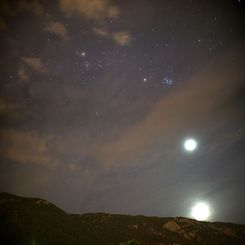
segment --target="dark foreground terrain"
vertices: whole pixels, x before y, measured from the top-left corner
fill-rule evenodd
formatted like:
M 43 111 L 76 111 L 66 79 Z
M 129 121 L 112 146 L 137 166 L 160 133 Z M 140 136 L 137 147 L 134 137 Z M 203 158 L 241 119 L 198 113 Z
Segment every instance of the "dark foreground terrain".
M 167 218 L 136 216 L 115 215 L 100 213 L 77 215 L 67 213 L 45 200 L 36 198 L 25 198 L 6 193 L 0 193 L 0 244 L 37 245 L 61 244 L 70 245 L 74 244 L 93 245 L 106 245 L 133 244 L 148 245 L 155 244 L 162 245 L 169 244 L 173 245 L 182 244 L 227 244 L 232 245 L 245 244 L 245 225 L 240 225 L 225 223 L 214 222 L 214 223 L 198 221 L 181 217 L 175 218 Z

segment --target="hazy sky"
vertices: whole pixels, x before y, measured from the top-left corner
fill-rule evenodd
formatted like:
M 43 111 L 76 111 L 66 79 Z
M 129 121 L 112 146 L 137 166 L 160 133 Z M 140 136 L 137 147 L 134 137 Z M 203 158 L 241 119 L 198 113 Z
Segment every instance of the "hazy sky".
M 11 192 L 17 195 L 43 197 L 69 212 L 102 212 L 167 216 L 190 216 L 191 207 L 198 201 L 208 203 L 211 213 L 209 220 L 215 220 L 245 223 L 245 54 L 245 20 L 244 1 L 226 0 L 158 0 L 64 0 L 50 1 L 26 0 L 14 1 L 2 0 L 0 4 L 0 38 L 1 42 L 0 91 L 1 142 L 0 147 L 0 191 Z M 184 140 L 191 137 L 197 141 L 199 147 L 193 152 L 186 152 L 183 147 Z

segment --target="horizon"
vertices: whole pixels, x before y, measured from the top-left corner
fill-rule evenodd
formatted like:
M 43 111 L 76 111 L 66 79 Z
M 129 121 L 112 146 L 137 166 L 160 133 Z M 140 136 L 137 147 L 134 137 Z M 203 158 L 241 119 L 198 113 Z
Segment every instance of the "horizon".
M 31 199 L 36 199 L 46 201 L 50 204 L 54 205 L 57 208 L 63 211 L 67 214 L 81 215 L 92 214 L 102 214 L 113 215 L 132 216 L 139 216 L 157 218 L 172 218 L 170 219 L 182 218 L 190 220 L 194 220 L 200 222 L 217 223 L 221 222 L 220 223 L 232 224 L 245 225 L 245 223 L 236 223 L 223 220 L 200 220 L 193 218 L 195 217 L 177 216 L 165 216 L 149 215 L 139 214 L 119 213 L 114 213 L 102 212 L 98 211 L 86 213 L 78 213 L 68 212 L 60 207 L 54 203 L 50 202 L 49 200 L 34 196 L 22 196 L 7 192 L 0 192 L 0 196 L 3 194 L 5 194 L 18 197 L 18 198 Z

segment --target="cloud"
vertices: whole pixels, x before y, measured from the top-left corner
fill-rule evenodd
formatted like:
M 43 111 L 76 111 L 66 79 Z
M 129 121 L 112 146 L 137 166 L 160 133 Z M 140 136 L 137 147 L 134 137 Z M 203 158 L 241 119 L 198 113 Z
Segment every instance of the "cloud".
M 75 14 L 91 20 L 98 21 L 103 20 L 107 18 L 115 18 L 119 15 L 119 11 L 117 7 L 113 5 L 112 4 L 109 0 L 60 0 L 59 3 L 60 10 L 69 16 Z
M 6 30 L 7 29 L 7 25 L 4 19 L 2 18 L 0 18 L 0 29 L 2 30 Z
M 185 86 L 175 88 L 173 93 L 166 94 L 146 115 L 144 119 L 125 131 L 118 137 L 110 142 L 89 146 L 86 151 L 89 156 L 95 157 L 98 161 L 102 161 L 105 166 L 111 166 L 118 162 L 129 163 L 133 159 L 139 159 L 144 154 L 152 154 L 156 142 L 161 145 L 161 150 L 163 154 L 173 151 L 175 145 L 172 140 L 180 137 L 204 124 L 208 127 L 209 122 L 218 118 L 217 114 L 221 113 L 221 109 L 224 104 L 241 86 L 239 82 L 244 73 L 243 67 L 241 65 L 243 51 L 240 44 L 240 48 L 233 49 L 209 64 L 201 71 L 196 74 L 188 81 L 182 81 Z M 228 119 L 222 119 L 222 123 Z M 231 121 L 231 118 L 225 114 Z M 226 138 L 230 141 L 230 137 Z
M 106 38 L 111 39 L 117 44 L 123 46 L 130 45 L 131 41 L 131 36 L 129 32 L 125 31 L 109 31 L 104 28 L 94 27 L 96 28 L 92 28 L 93 32 L 98 35 Z
M 31 57 L 23 57 L 22 60 L 27 64 L 33 68 L 35 70 L 42 73 L 47 72 L 47 69 L 46 68 L 40 59 L 41 58 Z
M 32 0 L 30 1 L 26 0 L 18 1 L 14 1 L 2 0 L 0 3 L 0 9 L 2 16 L 15 16 L 19 13 L 25 11 L 27 11 L 37 16 L 40 16 L 44 14 L 44 9 L 42 5 L 39 0 Z
M 118 44 L 122 46 L 127 45 L 129 45 L 131 41 L 131 37 L 129 33 L 125 31 L 121 31 L 117 32 L 114 32 L 112 35 L 113 40 Z
M 24 67 L 20 67 L 18 71 L 18 76 L 21 81 L 25 81 L 29 79 L 29 75 L 25 68 Z
M 92 31 L 96 34 L 103 37 L 110 37 L 110 32 L 108 30 L 101 28 L 97 27 L 94 27 L 93 29 L 92 27 Z
M 108 0 L 60 0 L 59 3 L 60 10 L 64 13 L 69 16 L 74 15 L 74 14 L 93 21 L 97 25 L 102 25 L 102 27 L 93 27 L 92 29 L 94 33 L 102 37 L 107 38 L 113 40 L 117 44 L 122 46 L 131 44 L 131 36 L 129 32 L 125 31 L 112 31 L 108 30 L 105 26 L 104 20 L 110 18 L 118 18 L 120 13 L 119 8 L 115 6 Z
M 59 22 L 54 22 L 52 21 L 48 23 L 48 24 L 43 30 L 48 32 L 53 33 L 62 38 L 67 39 L 68 35 L 67 37 L 67 29 L 63 24 Z
M 22 7 L 19 8 L 23 8 L 21 9 L 28 11 L 37 16 L 40 16 L 44 14 L 44 9 L 41 3 L 37 0 L 32 0 L 34 1 L 23 1 Z
M 10 103 L 1 98 L 0 99 L 0 116 L 17 116 L 18 112 L 20 108 L 20 106 L 16 104 Z
M 8 28 L 8 17 L 12 17 L 16 16 L 20 13 L 24 12 L 28 12 L 36 16 L 42 16 L 44 13 L 44 8 L 40 2 L 39 0 L 27 0 L 17 1 L 1 0 L 0 3 L 0 30 L 7 30 Z
M 49 150 L 49 145 L 54 136 L 48 135 L 41 135 L 34 131 L 24 131 L 11 128 L 6 129 L 1 129 L 0 133 L 2 141 L 0 151 L 0 155 L 3 157 L 19 163 L 26 164 L 33 164 L 42 165 L 53 166 L 57 165 L 57 161 L 50 155 Z

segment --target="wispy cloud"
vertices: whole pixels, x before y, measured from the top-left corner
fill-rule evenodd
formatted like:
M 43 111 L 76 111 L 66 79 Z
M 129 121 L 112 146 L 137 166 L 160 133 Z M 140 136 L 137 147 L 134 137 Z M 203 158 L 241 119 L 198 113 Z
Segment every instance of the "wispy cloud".
M 66 27 L 60 22 L 56 22 L 52 21 L 48 23 L 48 24 L 43 30 L 48 32 L 53 33 L 62 38 L 67 39 L 68 37 L 68 32 Z
M 2 0 L 0 4 L 0 9 L 4 17 L 5 16 L 14 16 L 23 11 L 27 11 L 35 15 L 40 16 L 43 14 L 44 14 L 44 8 L 40 1 L 39 0 L 35 0 L 27 1 L 29 0 L 18 1 L 14 1 Z
M 18 76 L 21 81 L 25 81 L 29 79 L 29 75 L 25 68 L 24 67 L 20 67 L 18 71 Z
M 131 42 L 131 34 L 130 36 L 129 32 L 125 31 L 120 31 L 118 32 L 114 32 L 112 35 L 113 40 L 118 44 L 123 46 L 125 45 L 129 45 Z
M 44 8 L 39 0 L 34 0 L 30 1 L 23 1 L 22 6 L 20 6 L 20 9 L 22 9 L 30 12 L 35 15 L 40 16 L 44 14 Z
M 113 40 L 116 44 L 124 46 L 130 44 L 132 39 L 130 33 L 127 31 L 118 31 L 110 30 L 106 27 L 104 19 L 105 20 L 109 18 L 112 19 L 117 19 L 120 15 L 120 10 L 117 6 L 113 5 L 110 0 L 60 0 L 59 3 L 60 10 L 68 16 L 77 15 L 92 21 L 92 25 L 95 25 L 92 28 L 93 32 L 99 36 Z
M 6 30 L 7 29 L 7 25 L 5 20 L 2 18 L 0 18 L 0 29 L 2 30 Z
M 115 43 L 122 46 L 126 46 L 130 45 L 132 39 L 130 33 L 126 31 L 111 31 L 107 30 L 104 28 L 94 27 L 96 28 L 92 28 L 93 32 L 98 35 L 102 37 L 109 38 L 107 39 L 112 39 Z
M 1 98 L 0 99 L 0 116 L 15 116 L 17 115 L 20 108 L 20 106 L 16 104 L 8 102 L 5 100 Z
M 22 60 L 27 64 L 33 68 L 35 70 L 42 73 L 47 72 L 47 70 L 43 63 L 42 62 L 40 58 L 34 57 L 23 57 Z
M 119 11 L 117 7 L 112 4 L 109 0 L 60 0 L 59 2 L 59 6 L 62 12 L 69 16 L 75 14 L 79 15 L 88 19 L 89 19 L 97 21 L 103 20 L 107 18 L 115 18 L 119 15 Z
M 109 39 L 110 35 L 110 32 L 104 28 L 103 30 L 103 28 L 95 27 L 91 29 L 93 30 L 92 31 L 96 34 L 103 37 L 108 37 Z
M 1 146 L 0 151 L 0 155 L 5 158 L 9 159 L 18 163 L 27 164 L 33 164 L 42 165 L 53 166 L 57 165 L 57 161 L 49 153 L 49 145 L 53 137 L 50 135 L 41 135 L 36 132 L 32 131 L 26 131 L 10 128 L 6 129 L 3 129 L 0 131 L 2 142 L 4 142 Z
M 26 12 L 33 14 L 35 16 L 42 16 L 44 13 L 44 8 L 40 0 L 29 0 L 15 1 L 1 0 L 0 3 L 0 29 L 4 30 L 8 29 L 8 18 L 6 17 L 12 17 L 18 15 L 19 13 Z
M 189 129 L 195 128 L 204 123 L 208 125 L 209 121 L 217 117 L 217 110 L 220 114 L 220 107 L 239 89 L 238 84 L 233 81 L 241 80 L 242 66 L 237 65 L 242 62 L 242 54 L 245 50 L 232 49 L 223 56 L 215 60 L 202 70 L 195 75 L 188 81 L 185 82 L 186 86 L 174 92 L 167 95 L 154 106 L 146 115 L 144 119 L 133 126 L 129 128 L 118 137 L 110 142 L 96 145 L 92 145 L 86 149 L 87 154 L 94 157 L 108 166 L 112 166 L 117 161 L 128 163 L 142 154 L 150 153 L 155 142 L 162 142 L 161 144 L 165 146 L 170 146 L 173 138 L 181 137 Z M 175 150 L 171 148 L 162 148 L 164 154 Z M 230 138 L 232 134 L 223 139 L 232 142 Z

